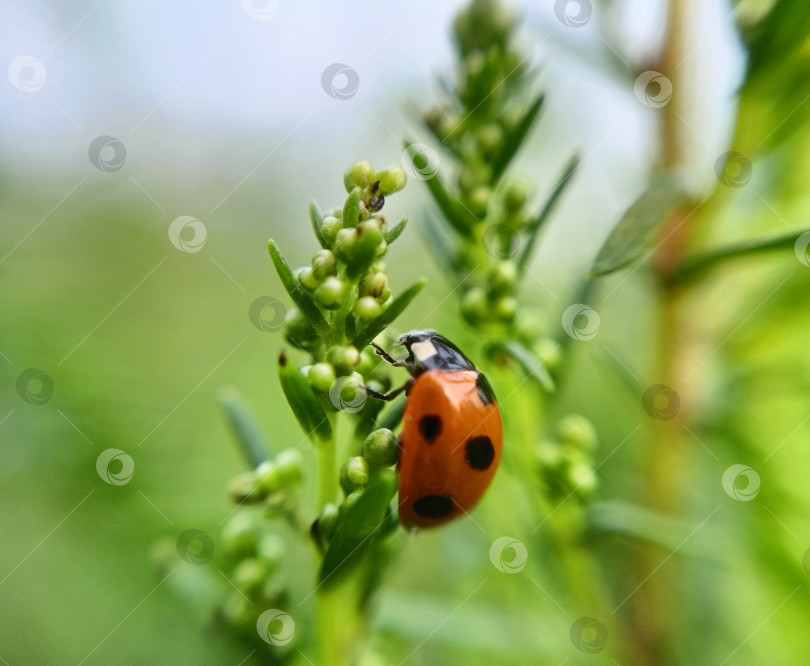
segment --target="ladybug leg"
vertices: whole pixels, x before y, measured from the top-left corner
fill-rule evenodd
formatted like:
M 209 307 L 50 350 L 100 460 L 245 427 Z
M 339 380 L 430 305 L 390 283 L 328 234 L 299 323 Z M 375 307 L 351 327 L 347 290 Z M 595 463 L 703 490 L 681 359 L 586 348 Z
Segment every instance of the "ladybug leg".
M 414 380 L 409 380 L 404 384 L 386 394 L 383 394 L 375 391 L 364 386 L 362 387 L 368 396 L 377 399 L 387 401 L 391 401 L 403 392 L 409 390 Z
M 383 358 L 388 363 L 395 367 L 407 367 L 408 364 L 404 361 L 397 360 L 390 356 L 387 352 L 374 342 L 369 343 L 374 347 L 375 353 Z

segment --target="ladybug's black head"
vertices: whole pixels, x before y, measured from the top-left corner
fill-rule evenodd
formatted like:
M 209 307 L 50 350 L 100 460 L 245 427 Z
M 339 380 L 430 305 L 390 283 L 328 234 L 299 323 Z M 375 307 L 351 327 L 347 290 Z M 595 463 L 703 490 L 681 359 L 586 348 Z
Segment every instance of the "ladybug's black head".
M 399 339 L 398 344 L 405 347 L 409 353 L 407 361 L 417 372 L 431 369 L 446 370 L 475 370 L 475 366 L 456 346 L 443 336 L 432 330 L 415 330 L 402 335 Z

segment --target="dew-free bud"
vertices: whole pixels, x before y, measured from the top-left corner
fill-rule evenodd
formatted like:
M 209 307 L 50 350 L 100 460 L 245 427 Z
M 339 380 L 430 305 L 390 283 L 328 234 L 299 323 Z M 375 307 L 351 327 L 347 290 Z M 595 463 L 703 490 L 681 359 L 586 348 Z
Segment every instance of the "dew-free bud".
M 598 481 L 595 473 L 590 464 L 583 463 L 579 463 L 571 466 L 568 472 L 568 478 L 571 485 L 581 497 L 588 497 L 597 489 Z
M 255 512 L 236 512 L 228 521 L 222 531 L 222 541 L 225 551 L 240 558 L 253 553 L 257 547 L 258 529 Z
M 370 320 L 376 318 L 383 311 L 380 304 L 373 296 L 362 296 L 356 303 L 353 310 L 356 316 L 363 320 Z
M 592 423 L 586 418 L 580 415 L 573 414 L 562 418 L 557 425 L 557 431 L 562 441 L 585 451 L 591 451 L 595 449 L 598 439 L 596 431 Z
M 257 477 L 254 472 L 245 472 L 233 478 L 229 484 L 228 493 L 231 500 L 237 504 L 241 504 L 247 502 L 258 502 L 265 498 L 265 493 L 260 489 Z
M 264 534 L 259 541 L 257 545 L 257 554 L 262 560 L 266 562 L 271 570 L 275 570 L 281 562 L 285 549 L 284 541 L 278 536 L 274 534 Z
M 362 453 L 370 468 L 373 469 L 392 466 L 397 462 L 399 453 L 396 436 L 390 429 L 382 428 L 371 433 L 366 439 L 363 444 Z
M 492 123 L 488 123 L 479 130 L 478 137 L 478 145 L 481 152 L 485 157 L 491 157 L 497 154 L 501 146 L 503 138 L 503 132 L 499 125 Z
M 379 172 L 375 175 L 375 179 L 379 181 L 379 190 L 381 194 L 388 195 L 403 189 L 407 181 L 406 175 L 403 169 L 399 167 L 391 167 Z
M 316 301 L 328 309 L 333 309 L 339 307 L 345 293 L 345 283 L 340 279 L 331 275 L 325 279 L 321 285 L 316 288 L 313 295 Z
M 269 572 L 269 567 L 267 562 L 258 558 L 248 558 L 240 562 L 233 571 L 233 579 L 235 586 L 248 595 L 260 589 L 265 579 Z
M 543 440 L 535 447 L 535 458 L 542 469 L 557 469 L 563 463 L 563 452 L 560 443 L 552 440 Z
M 494 307 L 496 316 L 501 319 L 508 320 L 514 318 L 517 308 L 517 303 L 515 298 L 508 296 L 504 296 L 497 300 Z
M 520 182 L 511 182 L 507 188 L 504 195 L 504 205 L 509 213 L 515 213 L 520 211 L 525 204 L 527 195 L 526 188 L 524 184 Z
M 463 166 L 459 175 L 458 182 L 460 190 L 464 193 L 469 193 L 480 183 L 478 176 L 474 170 L 467 166 Z
M 375 256 L 380 257 L 386 253 L 387 249 L 387 241 L 382 238 L 379 244 L 378 244 Z
M 342 221 L 336 217 L 330 215 L 323 218 L 321 229 L 323 237 L 327 244 L 331 247 L 335 242 L 338 231 L 342 228 Z
M 533 349 L 534 353 L 543 363 L 550 372 L 557 370 L 560 366 L 562 356 L 561 345 L 555 340 L 548 338 L 542 338 L 534 344 Z
M 489 311 L 489 305 L 486 293 L 484 289 L 480 287 L 473 287 L 465 293 L 461 303 L 462 311 L 467 317 L 473 320 L 483 319 L 487 318 Z
M 339 510 L 337 505 L 329 503 L 324 506 L 317 520 L 317 531 L 319 535 L 326 539 L 331 538 L 336 526 L 339 515 Z
M 361 352 L 359 362 L 355 370 L 365 378 L 379 363 L 379 357 L 368 347 Z
M 306 348 L 311 343 L 316 342 L 317 338 L 316 332 L 307 318 L 296 308 L 290 308 L 287 313 L 284 328 L 284 334 L 286 339 L 293 345 Z
M 300 283 L 306 288 L 310 290 L 316 289 L 321 284 L 321 280 L 317 278 L 311 266 L 306 266 L 298 270 L 297 276 Z
M 358 364 L 360 357 L 358 350 L 352 346 L 333 346 L 326 352 L 326 359 L 336 370 L 345 374 L 349 372 Z
M 329 363 L 319 362 L 309 366 L 308 377 L 310 383 L 317 391 L 324 392 L 328 392 L 336 378 L 334 368 Z
M 338 259 L 346 263 L 352 258 L 354 249 L 357 242 L 357 236 L 355 228 L 345 228 L 338 231 L 336 235 L 333 250 Z
M 311 261 L 311 265 L 314 276 L 321 281 L 328 276 L 336 274 L 336 260 L 334 255 L 330 250 L 322 249 L 313 256 Z
M 486 213 L 490 195 L 490 188 L 483 186 L 479 186 L 472 190 L 469 195 L 468 200 L 469 205 L 473 213 L 478 217 L 483 217 Z
M 498 262 L 492 269 L 489 278 L 490 289 L 495 293 L 502 293 L 511 291 L 516 284 L 518 271 L 515 263 L 511 261 Z
M 366 274 L 362 279 L 359 286 L 359 292 L 361 296 L 372 296 L 377 299 L 382 293 L 388 289 L 388 279 L 385 273 L 377 272 L 372 272 Z
M 282 451 L 276 456 L 275 463 L 281 483 L 284 487 L 287 487 L 299 484 L 302 477 L 302 469 L 303 465 L 300 453 L 294 449 L 287 449 Z
M 340 482 L 343 489 L 348 494 L 357 488 L 364 485 L 368 482 L 369 474 L 368 464 L 364 457 L 360 456 L 356 456 L 347 460 L 342 466 L 340 472 Z
M 278 491 L 281 487 L 281 480 L 276 465 L 270 461 L 265 461 L 256 468 L 255 473 L 261 492 L 265 495 L 271 494 Z
M 367 188 L 374 180 L 374 170 L 370 163 L 366 161 L 362 161 L 353 164 L 344 176 L 344 182 L 347 192 L 351 192 L 354 187 Z
M 358 236 L 360 235 L 364 236 L 365 240 L 370 243 L 373 242 L 369 239 L 374 239 L 379 243 L 383 238 L 381 230 L 380 221 L 377 219 L 368 219 L 359 224 L 356 232 Z

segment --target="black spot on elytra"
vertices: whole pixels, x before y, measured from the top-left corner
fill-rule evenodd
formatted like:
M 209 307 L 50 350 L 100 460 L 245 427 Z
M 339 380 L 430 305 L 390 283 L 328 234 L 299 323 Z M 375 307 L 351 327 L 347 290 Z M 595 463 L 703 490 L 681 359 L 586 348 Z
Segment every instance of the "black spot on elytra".
M 494 459 L 495 453 L 493 446 L 489 437 L 485 436 L 479 436 L 468 440 L 466 447 L 466 460 L 470 467 L 477 470 L 486 470 L 490 466 Z
M 428 444 L 432 444 L 440 434 L 442 429 L 442 422 L 440 417 L 436 415 L 426 415 L 421 418 L 419 422 L 419 430 Z
M 476 381 L 476 387 L 479 396 L 484 405 L 489 405 L 496 402 L 496 398 L 490 385 L 484 374 L 479 372 Z
M 452 498 L 448 496 L 434 495 L 427 495 L 419 498 L 414 502 L 413 507 L 414 512 L 419 515 L 426 518 L 440 518 L 445 517 L 453 511 L 454 504 Z

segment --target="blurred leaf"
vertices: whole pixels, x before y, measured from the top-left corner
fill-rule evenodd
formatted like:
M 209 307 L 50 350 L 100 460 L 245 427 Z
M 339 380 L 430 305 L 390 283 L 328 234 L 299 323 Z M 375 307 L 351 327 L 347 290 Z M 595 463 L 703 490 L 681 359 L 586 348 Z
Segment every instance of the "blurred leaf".
M 457 264 L 453 256 L 450 245 L 443 233 L 430 214 L 423 215 L 424 223 L 419 227 L 422 233 L 428 247 L 439 265 L 443 270 L 446 276 L 452 280 L 459 271 Z
M 640 258 L 645 251 L 652 246 L 664 221 L 671 210 L 689 198 L 680 179 L 672 174 L 664 174 L 654 180 L 646 191 L 630 206 L 603 245 L 595 261 L 590 274 L 592 278 L 606 275 L 625 267 Z
M 331 440 L 332 436 L 331 425 L 323 408 L 314 394 L 308 380 L 289 357 L 286 350 L 282 350 L 278 361 L 280 382 L 287 401 L 303 430 L 309 438 L 315 435 L 322 444 Z
M 286 260 L 274 240 L 270 239 L 268 243 L 268 249 L 277 272 L 284 287 L 299 309 L 307 318 L 319 334 L 326 336 L 329 332 L 329 326 L 318 307 L 309 295 L 294 277 Z
M 443 217 L 459 234 L 467 238 L 472 238 L 471 224 L 466 222 L 475 222 L 471 214 L 461 210 L 441 181 L 437 172 L 425 180 L 427 187 Z M 419 152 L 413 152 L 415 144 L 406 140 L 404 146 L 411 156 L 415 169 L 419 172 L 423 172 L 428 165 L 428 160 Z
M 342 219 L 344 227 L 355 227 L 359 222 L 359 206 L 361 198 L 361 191 L 359 187 L 355 187 L 348 196 L 343 209 L 343 217 Z
M 322 585 L 335 583 L 360 563 L 385 515 L 390 500 L 396 491 L 397 485 L 396 473 L 392 470 L 384 469 L 374 476 L 365 487 L 352 493 L 344 504 L 333 535 L 325 554 L 320 574 L 320 581 Z
M 576 154 L 567 164 L 556 186 L 547 199 L 544 205 L 535 218 L 526 225 L 528 237 L 518 261 L 519 270 L 523 270 L 528 265 L 540 230 L 550 216 L 557 202 L 571 180 L 577 169 L 579 164 L 579 158 Z
M 378 422 L 377 427 L 382 428 L 386 428 L 393 431 L 398 427 L 402 419 L 405 402 L 405 397 L 400 397 L 393 402 L 382 418 Z
M 323 249 L 330 249 L 324 238 L 322 232 L 322 222 L 323 218 L 318 208 L 317 204 L 313 201 L 309 207 L 309 215 L 313 230 L 313 231 Z
M 402 233 L 406 227 L 408 222 L 407 216 L 404 218 L 392 228 L 386 231 L 384 235 L 385 240 L 387 244 L 393 243 Z
M 269 447 L 255 419 L 234 388 L 226 388 L 219 393 L 219 400 L 225 412 L 227 419 L 245 458 L 251 469 L 255 469 L 262 463 L 269 459 Z
M 521 120 L 512 132 L 505 136 L 502 148 L 492 167 L 491 183 L 494 187 L 500 179 L 517 152 L 524 143 L 527 135 L 535 122 L 544 102 L 545 95 L 541 93 L 529 107 Z
M 514 360 L 528 376 L 532 379 L 543 389 L 548 392 L 553 392 L 555 388 L 554 381 L 542 361 L 533 354 L 519 342 L 513 340 L 490 343 L 486 348 L 486 353 L 491 357 L 500 354 L 505 354 Z
M 427 281 L 423 278 L 412 285 L 393 300 L 381 314 L 370 322 L 362 332 L 352 340 L 352 345 L 361 351 L 378 335 L 400 315 L 424 286 Z
M 691 279 L 701 272 L 714 268 L 728 260 L 772 251 L 797 250 L 796 243 L 801 236 L 810 233 L 810 229 L 802 229 L 777 236 L 749 240 L 724 247 L 695 254 L 684 259 L 674 275 L 678 279 Z M 802 249 L 806 257 L 810 241 L 808 237 L 808 243 Z

